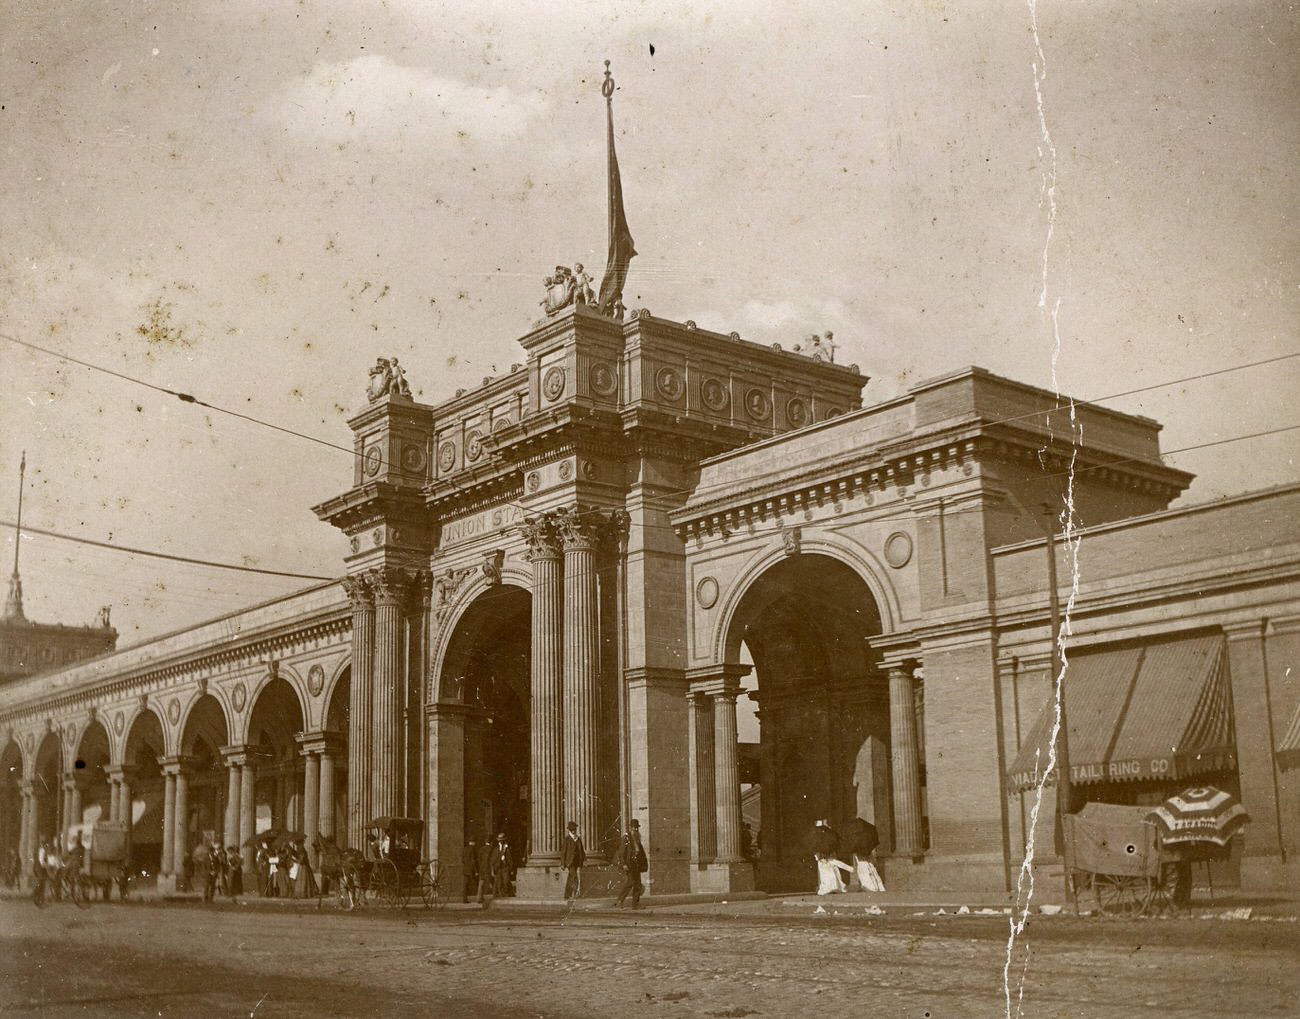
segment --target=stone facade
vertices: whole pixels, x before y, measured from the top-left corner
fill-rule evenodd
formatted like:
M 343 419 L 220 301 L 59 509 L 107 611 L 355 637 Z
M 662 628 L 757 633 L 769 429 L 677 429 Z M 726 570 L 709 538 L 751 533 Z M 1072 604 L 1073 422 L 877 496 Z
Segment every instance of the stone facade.
M 1077 652 L 1196 634 L 1223 638 L 1233 747 L 1214 779 L 1238 791 L 1254 819 L 1222 879 L 1294 887 L 1300 804 L 1296 772 L 1277 751 L 1300 705 L 1300 486 L 1169 510 L 1192 478 L 1161 462 L 1156 422 L 1085 405 L 1072 412 L 1054 395 L 970 368 L 920 385 L 898 399 L 863 407 L 858 369 L 633 312 L 621 323 L 573 307 L 522 337 L 525 364 L 434 407 L 390 390 L 351 420 L 357 456 L 350 489 L 315 510 L 346 537 L 344 580 L 0 692 L 10 772 L 0 833 L 29 857 L 36 836 L 89 817 L 88 803 L 133 821 L 163 875 L 205 831 L 240 843 L 269 824 L 308 828 L 357 845 L 371 816 L 396 813 L 426 820 L 426 849 L 459 881 L 466 839 L 505 833 L 521 859 L 520 895 L 560 896 L 559 844 L 565 821 L 577 821 L 590 849 L 593 889 L 627 819 L 640 820 L 655 892 L 806 888 L 811 822 L 871 819 L 881 832 L 884 879 L 895 887 L 1010 888 L 1024 848 L 1028 810 L 1006 775 L 1048 695 L 1049 621 L 1043 505 L 1055 516 L 1068 498 L 1079 530 L 1051 544 Z M 763 854 L 746 861 L 740 794 L 747 761 L 757 762 Z M 756 748 L 737 744 L 739 699 L 756 701 L 761 737 Z M 1152 797 L 1162 786 L 1076 787 L 1076 797 Z

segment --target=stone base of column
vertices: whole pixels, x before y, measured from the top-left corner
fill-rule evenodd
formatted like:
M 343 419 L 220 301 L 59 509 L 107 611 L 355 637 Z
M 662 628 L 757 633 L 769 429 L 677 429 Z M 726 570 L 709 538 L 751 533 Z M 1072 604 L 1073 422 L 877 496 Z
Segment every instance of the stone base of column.
M 156 880 L 156 894 L 163 896 L 169 896 L 178 894 L 179 890 L 180 876 L 175 874 L 159 874 Z
M 692 894 L 713 894 L 751 892 L 755 889 L 754 867 L 750 863 L 742 861 L 738 863 L 711 863 L 691 870 L 691 886 L 690 890 Z
M 516 873 L 516 894 L 519 899 L 545 901 L 563 901 L 567 873 L 556 863 L 551 865 L 537 864 L 530 864 L 518 869 Z

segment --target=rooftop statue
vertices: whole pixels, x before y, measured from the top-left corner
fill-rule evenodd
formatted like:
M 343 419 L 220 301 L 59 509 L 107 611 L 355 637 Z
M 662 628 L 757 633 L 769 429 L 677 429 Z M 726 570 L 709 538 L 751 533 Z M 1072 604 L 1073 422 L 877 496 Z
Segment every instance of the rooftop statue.
M 380 357 L 369 371 L 369 380 L 367 388 L 367 395 L 369 402 L 374 403 L 386 397 L 395 397 L 411 399 L 411 390 L 396 357 L 388 358 Z

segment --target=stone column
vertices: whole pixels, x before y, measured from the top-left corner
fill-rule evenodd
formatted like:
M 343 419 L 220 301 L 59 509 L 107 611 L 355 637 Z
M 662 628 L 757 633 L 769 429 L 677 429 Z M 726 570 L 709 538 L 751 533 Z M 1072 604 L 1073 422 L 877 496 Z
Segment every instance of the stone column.
M 531 842 L 530 865 L 559 865 L 560 843 L 566 818 L 562 816 L 563 790 L 562 740 L 564 651 L 563 638 L 563 567 L 558 533 L 554 517 L 550 514 L 524 521 L 523 532 L 533 573 L 531 612 L 531 670 L 530 687 L 531 719 L 530 830 Z M 584 830 L 583 835 L 589 842 L 596 833 Z
M 328 747 L 320 753 L 319 762 L 318 831 L 324 838 L 335 839 L 335 779 L 334 752 Z
M 241 789 L 241 767 L 232 756 L 227 755 L 226 762 L 228 771 L 226 808 L 223 823 L 223 845 L 227 846 L 231 845 L 240 846 L 241 842 L 239 833 Z
M 918 745 L 912 671 L 910 664 L 889 665 L 891 761 L 894 829 L 894 851 L 901 855 L 913 856 L 922 852 L 921 803 Z
M 118 812 L 117 820 L 127 826 L 129 832 L 133 826 L 134 819 L 133 812 L 133 796 L 131 783 L 135 773 L 134 768 L 122 767 L 118 774 Z
M 170 759 L 163 758 L 159 761 L 167 769 L 164 774 L 163 820 L 160 871 L 161 875 L 174 875 L 174 851 L 176 776 L 175 771 L 167 765 Z
M 352 631 L 348 747 L 348 803 L 345 834 L 346 844 L 355 848 L 361 846 L 363 828 L 372 815 L 370 789 L 371 764 L 374 624 L 374 599 L 370 581 L 362 575 L 354 575 L 343 580 L 352 606 Z
M 68 783 L 66 798 L 68 804 L 69 828 L 80 825 L 83 817 L 83 779 L 74 772 Z
M 255 833 L 256 809 L 256 766 L 252 755 L 245 753 L 237 762 L 240 767 L 239 824 L 238 846 L 243 857 L 243 866 L 246 890 L 251 892 L 255 885 L 249 886 L 247 882 L 255 872 L 255 848 L 247 844 Z
M 188 837 L 188 787 L 189 767 L 188 762 L 178 762 L 175 780 L 175 798 L 174 807 L 175 827 L 173 837 L 173 864 L 176 874 L 182 874 L 184 867 L 184 862 L 189 852 Z
M 740 809 L 739 768 L 736 721 L 736 698 L 739 692 L 738 688 L 729 687 L 712 695 L 714 743 L 717 846 L 717 862 L 731 864 L 744 862 L 740 834 Z
M 403 767 L 404 739 L 403 702 L 403 608 L 409 589 L 410 577 L 404 570 L 382 567 L 370 573 L 375 603 L 375 643 L 373 693 L 373 748 L 371 756 L 371 809 L 375 815 L 404 815 Z
M 714 726 L 713 709 L 708 696 L 692 691 L 687 695 L 690 783 L 696 797 L 691 817 L 694 865 L 711 863 L 717 855 L 716 823 L 717 807 L 715 793 Z
M 34 800 L 33 782 L 24 781 L 19 784 L 21 798 L 20 809 L 19 861 L 20 881 L 23 887 L 27 887 L 30 881 L 34 854 L 33 844 L 34 840 L 33 828 Z
M 603 516 L 570 508 L 560 511 L 558 523 L 564 550 L 563 742 L 564 820 L 576 820 L 588 843 L 590 857 L 601 857 L 599 836 L 601 777 L 599 755 L 599 733 L 601 713 L 599 682 L 600 636 L 598 621 L 596 561 Z
M 320 757 L 315 750 L 305 748 L 302 752 L 304 757 L 303 808 L 303 824 L 302 829 L 306 837 L 306 845 L 313 868 L 319 863 L 314 845 L 318 833 L 320 781 Z

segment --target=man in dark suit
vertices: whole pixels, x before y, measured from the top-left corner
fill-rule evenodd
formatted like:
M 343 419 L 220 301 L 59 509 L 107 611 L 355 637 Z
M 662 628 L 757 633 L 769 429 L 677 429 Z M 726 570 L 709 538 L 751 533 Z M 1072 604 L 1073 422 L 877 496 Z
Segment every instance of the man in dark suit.
M 494 899 L 508 896 L 514 868 L 512 854 L 504 833 L 498 833 L 497 842 L 493 850 Z
M 581 869 L 585 862 L 586 856 L 582 839 L 579 834 L 576 822 L 568 821 L 566 837 L 563 843 L 561 858 L 561 863 L 567 874 L 565 892 L 565 899 L 570 901 L 581 894 Z
M 641 838 L 638 819 L 633 818 L 629 823 L 629 828 L 623 837 L 618 856 L 618 862 L 624 873 L 624 882 L 617 899 L 616 905 L 621 908 L 630 892 L 632 899 L 632 909 L 638 909 L 643 887 L 641 876 L 648 870 L 648 859 Z

